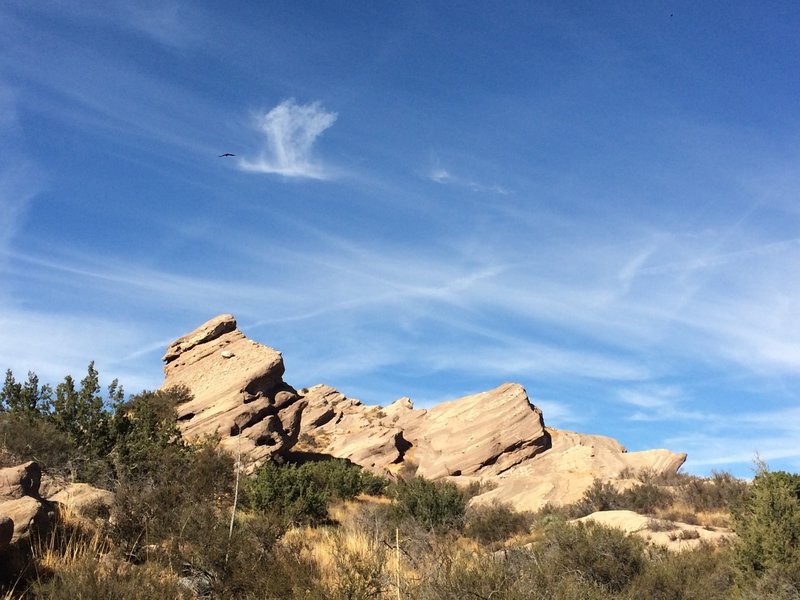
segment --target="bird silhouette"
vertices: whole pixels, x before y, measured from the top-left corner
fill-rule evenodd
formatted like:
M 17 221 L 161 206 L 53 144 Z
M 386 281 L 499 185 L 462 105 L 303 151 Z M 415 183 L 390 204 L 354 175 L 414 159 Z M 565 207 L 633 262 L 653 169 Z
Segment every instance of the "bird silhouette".
M 236 156 L 235 154 L 231 153 L 225 153 L 221 155 L 218 156 L 221 157 L 231 157 Z

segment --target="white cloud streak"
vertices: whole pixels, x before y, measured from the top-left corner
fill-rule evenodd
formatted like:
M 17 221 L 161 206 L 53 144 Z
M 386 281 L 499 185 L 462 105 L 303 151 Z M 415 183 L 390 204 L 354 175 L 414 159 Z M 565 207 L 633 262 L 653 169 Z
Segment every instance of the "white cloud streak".
M 502 195 L 508 195 L 512 192 L 504 187 L 496 184 L 488 185 L 466 178 L 458 176 L 439 166 L 435 166 L 430 169 L 427 175 L 428 179 L 438 184 L 455 186 L 468 189 L 474 192 L 487 192 Z
M 244 158 L 239 161 L 239 167 L 246 171 L 280 175 L 291 178 L 330 179 L 335 175 L 330 169 L 312 156 L 313 147 L 316 141 L 323 132 L 333 125 L 337 118 L 337 113 L 326 111 L 319 102 L 300 105 L 293 99 L 287 99 L 263 115 L 256 118 L 256 126 L 266 137 L 266 146 L 256 160 Z

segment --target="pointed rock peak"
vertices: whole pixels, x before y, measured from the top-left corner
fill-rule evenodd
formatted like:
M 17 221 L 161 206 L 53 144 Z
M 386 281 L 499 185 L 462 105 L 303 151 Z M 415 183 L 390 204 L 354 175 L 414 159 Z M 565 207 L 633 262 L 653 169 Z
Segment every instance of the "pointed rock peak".
M 199 345 L 213 340 L 226 333 L 236 330 L 237 324 L 235 317 L 231 314 L 222 314 L 213 318 L 191 332 L 179 338 L 171 343 L 162 359 L 166 364 L 178 358 L 183 353 Z
M 388 405 L 383 411 L 387 416 L 391 416 L 413 410 L 414 408 L 412 400 L 407 397 L 402 397 Z

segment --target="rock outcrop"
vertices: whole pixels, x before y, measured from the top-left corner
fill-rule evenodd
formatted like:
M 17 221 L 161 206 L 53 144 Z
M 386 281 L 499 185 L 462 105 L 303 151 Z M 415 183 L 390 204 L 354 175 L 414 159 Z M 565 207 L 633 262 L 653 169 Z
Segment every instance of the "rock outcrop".
M 374 471 L 393 471 L 392 465 L 414 464 L 418 475 L 433 479 L 449 476 L 492 477 L 540 453 L 549 446 L 549 436 L 545 430 L 541 412 L 530 404 L 524 389 L 516 384 L 504 384 L 498 388 L 439 405 L 429 410 L 415 410 L 410 400 L 404 397 L 383 410 L 346 397 L 329 386 L 319 385 L 303 392 L 307 406 L 301 418 L 301 443 L 299 449 L 310 450 L 350 460 Z
M 297 391 L 283 381 L 284 365 L 280 352 L 247 339 L 237 328 L 233 315 L 221 315 L 172 343 L 164 356 L 165 388 L 181 384 L 189 388 L 194 398 L 178 406 L 179 427 L 186 438 L 219 435 L 220 446 L 234 453 L 241 451 L 251 468 L 271 456 L 292 452 L 328 455 L 347 459 L 379 474 L 412 470 L 428 478 L 447 478 L 459 484 L 488 483 L 491 490 L 475 498 L 476 502 L 503 501 L 523 510 L 536 510 L 548 503 L 566 503 L 578 500 L 595 479 L 618 480 L 623 472 L 645 469 L 658 473 L 678 470 L 687 456 L 664 450 L 629 452 L 612 438 L 546 428 L 541 411 L 532 404 L 522 386 L 512 383 L 425 409 L 415 409 L 410 399 L 404 397 L 386 407 L 368 406 L 324 384 Z
M 218 435 L 220 447 L 235 454 L 240 451 L 253 465 L 274 454 L 284 452 L 293 446 L 299 433 L 300 415 L 305 405 L 294 389 L 283 382 L 284 366 L 282 356 L 278 351 L 248 339 L 237 328 L 234 316 L 225 314 L 214 318 L 171 344 L 163 358 L 165 377 L 162 389 L 185 385 L 191 392 L 193 398 L 177 407 L 179 429 L 188 440 Z
M 35 462 L 31 461 L 21 465 L 0 469 L 0 550 L 4 550 L 10 545 L 35 533 L 46 533 L 56 521 L 57 505 L 41 497 L 39 491 L 42 476 L 40 466 Z

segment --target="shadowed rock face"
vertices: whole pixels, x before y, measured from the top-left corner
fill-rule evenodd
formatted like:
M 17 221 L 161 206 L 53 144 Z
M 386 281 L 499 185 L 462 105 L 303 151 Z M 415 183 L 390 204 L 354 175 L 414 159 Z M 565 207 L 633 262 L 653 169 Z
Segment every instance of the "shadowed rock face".
M 220 446 L 236 454 L 239 450 L 252 469 L 268 457 L 290 451 L 328 455 L 347 459 L 377 473 L 393 473 L 412 468 L 420 475 L 433 479 L 446 477 L 460 485 L 483 480 L 495 488 L 474 500 L 509 502 L 519 509 L 535 510 L 550 502 L 556 504 L 577 501 L 596 478 L 615 480 L 626 470 L 650 469 L 656 472 L 676 472 L 687 456 L 660 449 L 629 453 L 618 442 L 609 438 L 546 428 L 541 411 L 531 403 L 522 385 L 507 382 L 494 389 L 447 402 L 430 409 L 415 410 L 409 398 L 403 398 L 384 408 L 366 405 L 324 384 L 297 391 L 283 381 L 284 365 L 280 352 L 247 339 L 237 328 L 233 315 L 221 315 L 172 343 L 164 356 L 165 388 L 185 384 L 194 398 L 178 407 L 179 427 L 189 440 L 212 434 L 220 437 Z

